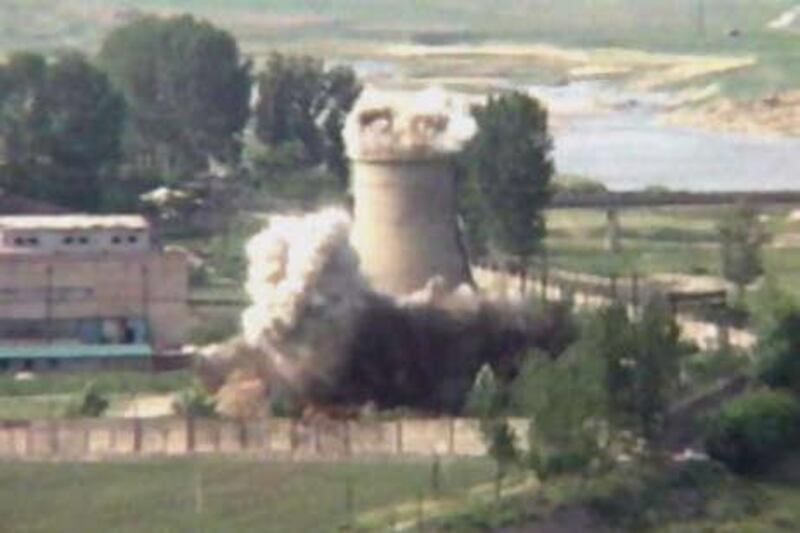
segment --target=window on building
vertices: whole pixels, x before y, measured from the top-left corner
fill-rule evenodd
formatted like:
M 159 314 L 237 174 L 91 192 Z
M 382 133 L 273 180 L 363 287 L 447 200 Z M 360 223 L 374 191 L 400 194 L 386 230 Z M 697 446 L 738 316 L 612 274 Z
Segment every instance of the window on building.
M 31 246 L 37 246 L 39 243 L 39 239 L 36 237 L 31 237 L 27 239 L 27 244 Z
M 82 237 L 78 237 L 78 243 L 82 245 L 87 245 L 89 242 L 89 238 L 85 236 L 80 236 Z
M 3 372 L 8 370 L 10 366 L 9 361 L 4 359 L 2 360 L 0 360 L 0 372 Z
M 70 236 L 69 236 L 62 238 L 62 242 L 67 245 L 71 245 L 74 244 L 75 240 L 74 237 Z
M 23 246 L 25 242 L 23 238 L 19 237 L 15 237 L 17 238 L 14 238 L 14 244 L 17 246 Z
M 132 244 L 137 243 L 138 241 L 138 237 L 134 235 L 132 235 L 128 237 L 128 242 Z
M 51 369 L 58 369 L 60 365 L 60 361 L 57 359 L 52 358 L 48 360 L 48 367 Z
M 112 243 L 115 244 L 121 244 L 122 242 L 122 238 L 119 236 L 113 236 L 112 239 Z
M 32 371 L 34 368 L 34 364 L 35 364 L 33 359 L 25 359 L 23 362 L 23 369 L 26 371 Z

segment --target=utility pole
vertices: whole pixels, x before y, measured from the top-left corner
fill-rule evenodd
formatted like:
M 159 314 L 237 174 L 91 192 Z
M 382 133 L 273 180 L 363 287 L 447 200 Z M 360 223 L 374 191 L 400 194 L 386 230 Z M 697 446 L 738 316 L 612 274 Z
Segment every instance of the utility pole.
M 704 38 L 706 35 L 706 13 L 705 0 L 698 0 L 697 9 L 697 28 L 699 36 Z

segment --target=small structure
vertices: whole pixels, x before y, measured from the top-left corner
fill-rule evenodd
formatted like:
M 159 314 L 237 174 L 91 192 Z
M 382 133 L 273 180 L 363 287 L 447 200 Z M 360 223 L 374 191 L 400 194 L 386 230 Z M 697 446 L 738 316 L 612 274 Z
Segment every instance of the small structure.
M 24 216 L 0 216 L 0 371 L 94 368 L 103 367 L 150 368 L 156 355 L 177 347 L 183 342 L 188 325 L 188 264 L 183 253 L 161 250 L 154 244 L 150 226 L 142 216 L 45 215 Z

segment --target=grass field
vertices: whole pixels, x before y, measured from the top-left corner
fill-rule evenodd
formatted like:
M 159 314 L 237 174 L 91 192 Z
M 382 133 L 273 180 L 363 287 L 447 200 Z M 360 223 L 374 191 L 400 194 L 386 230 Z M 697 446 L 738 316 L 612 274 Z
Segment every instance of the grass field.
M 13 375 L 0 375 L 0 419 L 45 418 L 59 418 L 64 416 L 65 409 L 72 399 L 90 382 L 95 383 L 96 390 L 110 400 L 109 415 L 119 415 L 133 399 L 141 396 L 166 394 L 182 390 L 190 386 L 194 378 L 190 370 L 160 373 L 134 372 L 62 373 L 41 374 L 30 380 L 16 380 Z
M 121 464 L 0 464 L 0 531 L 12 533 L 78 533 L 224 532 L 321 532 L 336 531 L 353 517 L 375 508 L 416 500 L 419 494 L 430 494 L 432 463 L 423 462 L 342 464 L 277 463 L 212 459 L 137 462 Z M 488 460 L 462 460 L 455 462 L 443 462 L 441 466 L 441 491 L 453 495 L 464 494 L 471 486 L 491 480 L 493 469 Z
M 670 207 L 624 210 L 620 212 L 623 252 L 616 256 L 605 251 L 604 243 L 606 223 L 604 210 L 595 209 L 552 210 L 548 214 L 548 249 L 551 265 L 564 269 L 601 275 L 629 275 L 635 271 L 643 275 L 661 273 L 676 273 L 720 276 L 721 264 L 716 227 L 723 213 L 723 208 L 705 207 Z M 767 217 L 764 224 L 773 242 L 764 249 L 765 270 L 786 290 L 800 297 L 800 246 L 792 238 L 800 233 L 800 223 L 789 219 L 790 208 L 776 208 L 763 213 Z
M 647 531 L 657 533 L 713 532 L 718 533 L 758 533 L 800 531 L 800 481 L 795 457 L 780 465 L 773 474 L 752 478 L 734 476 L 717 465 L 706 463 L 651 466 L 620 467 L 609 473 L 582 478 L 570 477 L 555 478 L 500 503 L 469 505 L 437 524 L 437 531 L 451 531 L 460 533 L 499 530 L 511 533 L 534 531 L 572 532 L 585 531 Z
M 0 375 L 0 397 L 13 397 L 36 396 L 44 394 L 70 394 L 78 392 L 90 381 L 95 383 L 98 392 L 105 394 L 129 394 L 164 393 L 171 392 L 188 387 L 192 382 L 193 377 L 190 371 L 177 371 L 160 373 L 138 372 L 57 373 L 37 375 L 35 379 L 22 381 L 14 379 L 12 375 Z

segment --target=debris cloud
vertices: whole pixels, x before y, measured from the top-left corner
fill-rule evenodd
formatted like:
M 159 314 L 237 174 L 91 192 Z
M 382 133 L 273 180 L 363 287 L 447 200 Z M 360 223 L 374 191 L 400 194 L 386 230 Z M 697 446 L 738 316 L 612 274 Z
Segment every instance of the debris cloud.
M 367 87 L 357 102 L 346 123 L 344 132 L 349 158 L 357 160 L 408 160 L 440 156 L 456 152 L 476 133 L 476 127 L 467 103 L 439 88 L 432 88 L 414 93 L 385 91 Z

